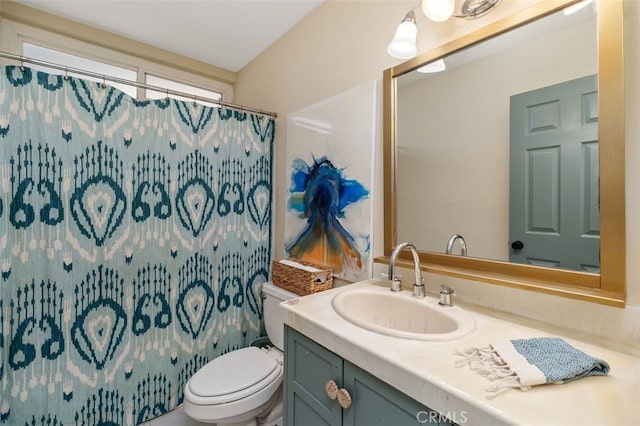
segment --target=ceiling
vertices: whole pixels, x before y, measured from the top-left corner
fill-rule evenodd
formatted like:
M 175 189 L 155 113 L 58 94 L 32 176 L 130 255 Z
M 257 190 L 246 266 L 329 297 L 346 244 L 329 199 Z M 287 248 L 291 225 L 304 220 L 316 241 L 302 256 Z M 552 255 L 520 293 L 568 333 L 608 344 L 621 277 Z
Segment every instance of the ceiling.
M 19 3 L 57 15 L 141 42 L 173 52 L 234 72 L 240 70 L 318 6 L 325 0 L 14 0 Z

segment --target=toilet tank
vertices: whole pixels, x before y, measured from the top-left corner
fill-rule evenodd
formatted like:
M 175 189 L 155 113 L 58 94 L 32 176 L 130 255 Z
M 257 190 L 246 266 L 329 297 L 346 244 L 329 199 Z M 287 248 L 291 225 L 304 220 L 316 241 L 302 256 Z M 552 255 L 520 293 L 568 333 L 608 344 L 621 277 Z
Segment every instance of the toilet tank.
M 266 332 L 270 340 L 278 349 L 283 350 L 284 340 L 284 309 L 279 306 L 281 302 L 287 300 L 300 297 L 296 294 L 276 286 L 271 282 L 265 282 L 262 287 L 263 297 L 263 312 Z

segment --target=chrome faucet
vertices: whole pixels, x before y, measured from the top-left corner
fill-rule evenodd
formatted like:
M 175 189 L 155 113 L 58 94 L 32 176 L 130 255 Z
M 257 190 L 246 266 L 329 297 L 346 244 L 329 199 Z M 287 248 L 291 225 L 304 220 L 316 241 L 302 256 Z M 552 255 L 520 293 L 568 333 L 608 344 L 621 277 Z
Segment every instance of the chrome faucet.
M 460 244 L 461 254 L 463 256 L 467 256 L 467 248 L 466 243 L 462 235 L 458 234 L 453 234 L 447 243 L 446 250 L 446 254 L 452 254 L 453 248 L 453 246 L 456 240 L 458 240 Z
M 391 291 L 402 291 L 400 279 L 394 274 L 395 265 L 400 252 L 405 248 L 410 250 L 413 256 L 415 276 L 415 282 L 413 288 L 413 296 L 423 298 L 425 295 L 425 288 L 422 281 L 419 256 L 416 247 L 412 244 L 408 242 L 404 242 L 397 245 L 392 252 L 389 263 L 388 277 L 391 281 Z

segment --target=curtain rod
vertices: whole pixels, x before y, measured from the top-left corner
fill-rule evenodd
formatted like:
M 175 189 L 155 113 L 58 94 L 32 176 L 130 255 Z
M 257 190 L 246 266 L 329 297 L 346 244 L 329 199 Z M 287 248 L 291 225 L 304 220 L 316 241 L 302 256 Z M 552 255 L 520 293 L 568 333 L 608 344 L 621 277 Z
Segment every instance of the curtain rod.
M 4 58 L 17 61 L 22 64 L 27 63 L 51 68 L 66 72 L 70 72 L 122 84 L 133 86 L 137 88 L 148 89 L 173 95 L 187 97 L 195 101 L 199 100 L 245 111 L 267 115 L 276 118 L 277 113 L 254 108 L 218 100 L 213 99 L 175 90 L 129 80 L 121 78 L 93 72 L 58 64 L 1 51 L 0 52 L 0 58 Z

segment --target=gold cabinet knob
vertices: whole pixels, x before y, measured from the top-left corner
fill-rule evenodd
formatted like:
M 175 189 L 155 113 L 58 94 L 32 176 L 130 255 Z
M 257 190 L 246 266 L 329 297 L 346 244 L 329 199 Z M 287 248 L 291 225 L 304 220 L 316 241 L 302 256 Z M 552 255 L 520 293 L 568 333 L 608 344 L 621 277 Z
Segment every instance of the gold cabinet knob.
M 351 406 L 352 402 L 352 401 L 351 397 L 349 393 L 345 388 L 342 388 L 338 390 L 337 398 L 339 404 L 343 409 L 347 409 Z
M 325 388 L 325 390 L 327 395 L 330 399 L 335 400 L 338 396 L 339 389 L 337 385 L 334 380 L 330 380 L 326 383 Z

